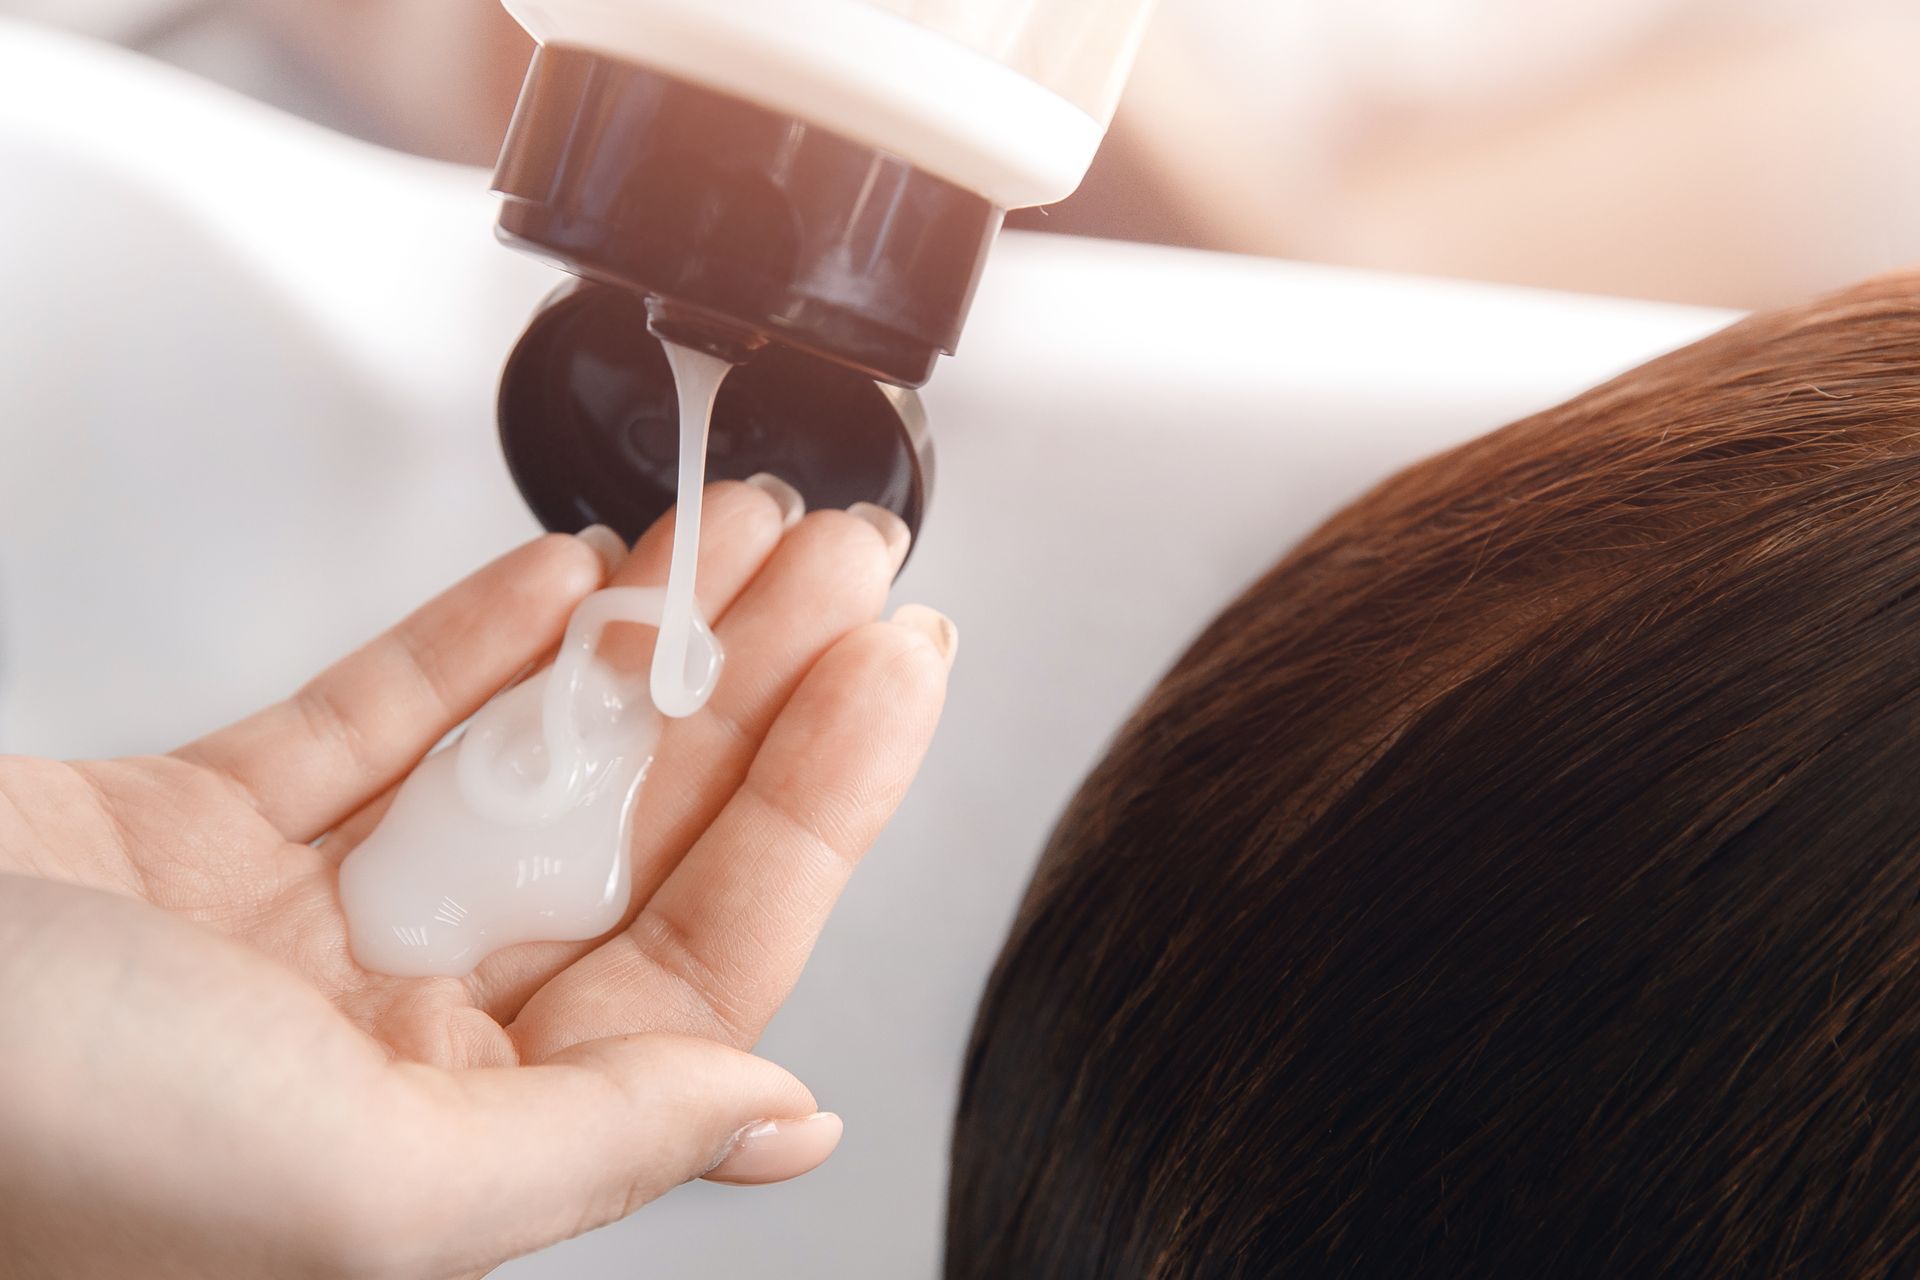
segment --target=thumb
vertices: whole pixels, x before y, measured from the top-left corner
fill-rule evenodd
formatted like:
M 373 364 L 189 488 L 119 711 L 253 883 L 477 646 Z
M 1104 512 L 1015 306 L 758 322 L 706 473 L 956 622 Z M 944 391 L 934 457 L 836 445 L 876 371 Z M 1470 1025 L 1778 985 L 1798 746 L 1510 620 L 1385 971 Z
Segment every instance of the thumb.
M 406 1218 L 414 1239 L 427 1246 L 426 1223 L 443 1247 L 444 1271 L 496 1263 L 622 1218 L 683 1182 L 705 1176 L 734 1183 L 772 1183 L 801 1175 L 825 1161 L 838 1143 L 842 1127 L 838 1116 L 818 1112 L 812 1094 L 786 1070 L 721 1044 L 688 1037 L 653 1034 L 604 1039 L 571 1048 L 536 1066 L 448 1071 L 406 1066 L 426 1095 L 427 1131 L 408 1147 L 430 1167 L 409 1169 Z

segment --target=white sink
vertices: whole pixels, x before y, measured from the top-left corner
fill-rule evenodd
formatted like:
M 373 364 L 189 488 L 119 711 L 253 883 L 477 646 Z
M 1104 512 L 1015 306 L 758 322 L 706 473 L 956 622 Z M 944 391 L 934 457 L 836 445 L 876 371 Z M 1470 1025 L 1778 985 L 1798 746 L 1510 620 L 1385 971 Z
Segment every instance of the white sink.
M 939 451 L 939 488 L 901 594 L 948 610 L 964 635 L 948 718 L 919 786 L 847 895 L 799 990 L 761 1046 L 847 1118 L 846 1142 L 827 1168 L 791 1186 L 749 1192 L 694 1186 L 615 1227 L 505 1269 L 506 1277 L 913 1277 L 936 1273 L 950 1107 L 974 1001 L 1049 824 L 1108 736 L 1198 626 L 1305 530 L 1392 468 L 1541 406 L 1727 322 L 1723 313 L 1403 278 L 1094 242 L 1008 235 L 996 254 L 960 355 L 926 392 Z M 493 445 L 492 399 L 498 365 L 553 274 L 493 244 L 486 176 L 356 145 L 129 56 L 22 27 L 0 25 L 0 748 L 86 755 L 164 747 L 276 695 L 531 529 Z

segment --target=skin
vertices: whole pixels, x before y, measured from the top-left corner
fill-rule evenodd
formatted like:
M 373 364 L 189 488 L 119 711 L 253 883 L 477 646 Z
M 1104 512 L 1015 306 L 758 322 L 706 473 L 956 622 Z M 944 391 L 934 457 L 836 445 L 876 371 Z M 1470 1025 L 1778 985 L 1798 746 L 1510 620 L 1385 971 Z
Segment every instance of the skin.
M 727 671 L 708 710 L 668 725 L 642 796 L 630 923 L 598 943 L 526 945 L 496 954 L 467 979 L 392 979 L 360 970 L 348 953 L 336 891 L 337 863 L 372 826 L 398 780 L 449 730 L 556 644 L 572 606 L 606 579 L 603 558 L 578 538 L 550 535 L 489 565 L 277 706 L 165 756 L 85 763 L 0 759 L 0 1248 L 15 1276 L 447 1276 L 479 1274 L 503 1260 L 624 1216 L 679 1183 L 707 1174 L 764 1182 L 801 1174 L 829 1155 L 840 1125 L 831 1115 L 738 1139 L 763 1121 L 812 1117 L 817 1103 L 795 1078 L 746 1052 L 790 990 L 847 875 L 904 795 L 939 716 L 954 644 L 951 623 L 917 606 L 876 622 L 907 540 L 904 527 L 872 513 L 816 512 L 787 529 L 775 498 L 737 482 L 708 491 L 700 598 L 727 650 Z M 671 528 L 663 521 L 616 571 L 620 584 L 663 581 Z M 621 663 L 645 662 L 645 633 L 609 637 Z
M 443 0 L 252 0 L 252 15 L 278 36 L 282 46 L 377 125 L 383 142 L 421 154 L 487 167 L 494 165 L 534 44 L 496 0 L 452 5 Z

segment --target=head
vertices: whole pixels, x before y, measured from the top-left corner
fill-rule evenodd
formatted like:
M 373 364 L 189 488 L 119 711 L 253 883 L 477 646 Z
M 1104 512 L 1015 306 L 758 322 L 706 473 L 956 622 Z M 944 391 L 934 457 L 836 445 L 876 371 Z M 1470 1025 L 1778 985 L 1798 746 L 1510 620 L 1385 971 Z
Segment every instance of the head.
M 1215 621 L 1133 718 L 1068 810 L 1046 851 L 984 999 L 967 1062 L 953 1155 L 948 1276 L 1888 1275 L 1920 1267 L 1920 314 L 1920 279 L 1906 277 L 1749 322 L 1393 478 L 1325 525 Z

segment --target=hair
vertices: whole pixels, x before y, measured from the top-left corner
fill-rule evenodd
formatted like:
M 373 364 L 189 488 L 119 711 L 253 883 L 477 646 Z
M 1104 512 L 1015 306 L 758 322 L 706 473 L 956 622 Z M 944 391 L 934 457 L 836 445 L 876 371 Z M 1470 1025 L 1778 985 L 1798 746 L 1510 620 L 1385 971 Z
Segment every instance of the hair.
M 1573 400 L 1399 474 L 1329 521 L 1213 622 L 1123 730 L 1055 830 L 986 992 L 966 1062 L 954 1144 L 946 1272 L 949 1277 L 1910 1275 L 1920 1272 L 1920 279 L 1909 276 L 1740 324 Z

